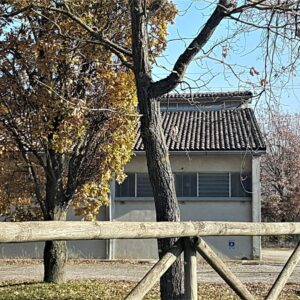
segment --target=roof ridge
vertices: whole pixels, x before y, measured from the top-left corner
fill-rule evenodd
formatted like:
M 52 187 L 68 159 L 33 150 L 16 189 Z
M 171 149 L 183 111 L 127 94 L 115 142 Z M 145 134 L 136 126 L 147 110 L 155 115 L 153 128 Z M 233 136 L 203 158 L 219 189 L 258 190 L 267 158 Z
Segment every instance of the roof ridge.
M 181 99 L 198 100 L 203 99 L 212 98 L 215 100 L 225 100 L 221 98 L 225 98 L 230 97 L 231 99 L 228 100 L 235 100 L 231 97 L 243 97 L 244 99 L 245 100 L 253 97 L 253 93 L 250 91 L 229 91 L 225 92 L 208 92 L 188 93 L 172 93 L 166 94 L 160 97 L 161 100 L 174 99 Z

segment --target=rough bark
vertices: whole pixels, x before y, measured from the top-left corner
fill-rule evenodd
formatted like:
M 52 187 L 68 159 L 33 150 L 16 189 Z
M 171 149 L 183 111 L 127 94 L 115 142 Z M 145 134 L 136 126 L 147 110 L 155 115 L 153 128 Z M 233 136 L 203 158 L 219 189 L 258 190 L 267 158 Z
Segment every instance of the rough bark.
M 62 180 L 61 176 L 62 172 L 61 168 L 62 164 L 61 157 L 49 150 L 49 158 L 47 162 L 48 169 L 46 187 L 46 205 L 48 214 L 44 216 L 47 221 L 53 220 L 56 221 L 66 221 L 67 209 L 67 203 L 62 184 Z M 48 241 L 45 243 L 44 254 L 44 282 L 53 283 L 62 283 L 65 279 L 65 267 L 67 259 L 67 250 L 66 241 Z
M 174 179 L 169 159 L 168 149 L 166 145 L 164 133 L 163 133 L 161 117 L 158 100 L 150 99 L 146 87 L 149 82 L 147 76 L 143 77 L 137 76 L 137 80 L 139 104 L 139 110 L 142 115 L 141 120 L 141 132 L 146 154 L 147 163 L 150 181 L 153 189 L 155 204 L 157 221 L 180 221 L 180 211 L 176 196 L 175 189 Z M 183 266 L 179 257 L 161 278 L 160 283 L 161 299 L 165 300 L 174 299 L 183 299 Z M 159 239 L 158 244 L 159 258 L 162 258 L 167 251 L 173 246 L 177 239 Z
M 151 99 L 140 104 L 141 113 L 146 111 L 141 119 L 141 131 L 146 152 L 147 162 L 150 180 L 153 188 L 155 203 L 157 221 L 180 221 L 180 212 L 178 202 L 176 197 L 174 179 L 170 164 L 168 150 L 166 144 L 161 122 L 161 118 L 158 101 Z M 161 278 L 160 282 L 161 292 L 161 299 L 182 299 L 183 295 L 183 267 L 180 257 L 168 270 Z M 174 245 L 177 239 L 158 239 L 159 258 L 162 258 L 167 251 Z
M 45 243 L 44 254 L 44 282 L 51 283 L 61 283 L 65 281 L 65 267 L 67 259 L 67 252 L 66 241 L 48 241 Z
M 46 241 L 44 249 L 44 282 L 51 283 L 61 283 L 65 281 L 65 267 L 67 259 L 67 250 L 66 241 Z M 66 221 L 66 209 L 62 207 L 56 207 L 52 215 L 52 220 L 61 221 Z
M 175 191 L 175 187 L 174 180 L 170 164 L 168 151 L 162 126 L 161 116 L 158 101 L 152 98 L 149 92 L 151 84 L 151 75 L 148 54 L 148 40 L 146 26 L 146 9 L 144 6 L 145 2 L 140 0 L 134 0 L 131 4 L 132 40 L 133 60 L 135 61 L 134 68 L 140 112 L 142 116 L 141 119 L 141 132 L 146 154 L 149 175 L 154 195 L 157 221 L 180 221 L 180 213 Z M 161 299 L 165 300 L 176 299 L 182 299 L 183 295 L 183 265 L 179 258 L 161 278 Z M 158 239 L 159 258 L 161 258 L 171 247 L 176 241 L 176 239 Z

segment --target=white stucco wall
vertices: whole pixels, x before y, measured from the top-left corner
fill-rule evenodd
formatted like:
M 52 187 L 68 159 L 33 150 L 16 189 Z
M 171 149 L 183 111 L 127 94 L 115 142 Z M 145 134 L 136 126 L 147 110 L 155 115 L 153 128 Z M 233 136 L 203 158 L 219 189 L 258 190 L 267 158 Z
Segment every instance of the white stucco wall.
M 251 172 L 252 168 L 251 161 L 251 156 L 246 156 L 241 154 L 235 155 L 200 155 L 189 152 L 188 155 L 182 154 L 178 155 L 172 154 L 170 155 L 170 159 L 173 172 L 238 172 L 242 171 L 247 172 Z M 128 172 L 148 172 L 146 163 L 145 156 L 138 153 L 127 165 L 125 169 L 127 173 Z
M 182 221 L 253 221 L 253 215 L 256 219 L 257 214 L 253 212 L 252 198 L 234 198 L 230 199 L 220 198 L 199 198 L 187 199 L 179 198 Z M 252 171 L 252 157 L 243 155 L 190 155 L 171 155 L 170 158 L 173 172 L 245 172 L 247 173 Z M 206 239 L 214 249 L 225 257 L 240 259 L 258 257 L 260 253 L 260 241 L 249 237 L 210 237 Z M 113 209 L 113 220 L 120 221 L 155 221 L 156 218 L 153 199 L 134 199 L 119 198 L 114 202 Z M 111 244 L 111 258 L 157 258 L 157 246 L 155 240 L 114 240 Z M 137 155 L 126 167 L 126 172 L 137 172 L 141 173 L 148 172 L 144 155 Z M 258 182 L 255 177 L 252 182 Z M 256 201 L 260 202 L 256 194 Z M 253 247 L 256 242 L 255 252 Z M 256 173 L 259 166 L 256 165 Z

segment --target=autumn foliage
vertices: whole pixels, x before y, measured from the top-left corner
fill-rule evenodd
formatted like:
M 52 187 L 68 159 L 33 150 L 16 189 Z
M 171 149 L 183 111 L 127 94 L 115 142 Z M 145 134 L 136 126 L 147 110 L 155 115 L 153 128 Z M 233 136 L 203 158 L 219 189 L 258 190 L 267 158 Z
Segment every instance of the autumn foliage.
M 72 203 L 76 212 L 88 219 L 93 219 L 101 206 L 108 204 L 109 182 L 114 175 L 121 182 L 125 176 L 123 168 L 130 158 L 135 135 L 135 128 L 137 117 L 135 110 L 136 100 L 133 76 L 115 63 L 115 58 L 100 45 L 79 41 L 67 40 L 61 36 L 57 28 L 58 24 L 69 30 L 78 30 L 67 19 L 60 17 L 56 20 L 57 24 L 49 21 L 47 17 L 30 12 L 20 18 L 19 23 L 13 22 L 3 28 L 0 49 L 0 118 L 1 125 L 0 184 L 0 213 L 10 220 L 41 219 L 50 219 L 55 205 L 67 207 Z M 9 1 L 18 8 L 23 1 Z
M 59 197 L 64 206 L 73 205 L 77 213 L 82 215 L 87 219 L 93 219 L 102 205 L 108 203 L 109 182 L 114 175 L 119 182 L 126 178 L 122 168 L 130 158 L 134 139 L 137 116 L 135 112 L 136 102 L 134 78 L 132 73 L 123 67 L 122 56 L 131 46 L 130 14 L 126 2 L 122 0 L 92 1 L 75 0 L 66 2 L 62 7 L 57 1 L 45 0 L 33 1 L 23 0 L 19 1 L 9 0 L 1 7 L 2 27 L 0 49 L 0 118 L 2 129 L 1 142 L 1 179 L 3 184 L 0 191 L 1 199 L 1 214 L 12 220 L 22 220 L 35 217 L 40 218 L 42 213 L 45 219 L 52 219 L 48 214 L 52 208 L 46 202 L 57 202 L 47 198 L 47 189 L 58 189 L 58 194 L 50 197 Z M 149 58 L 153 61 L 166 45 L 167 24 L 173 20 L 177 12 L 173 4 L 167 3 L 165 9 L 151 16 L 149 26 Z M 75 17 L 60 12 L 66 5 Z M 8 179 L 13 177 L 18 184 L 20 192 Z M 90 30 L 102 32 L 97 36 L 91 37 Z M 32 215 L 26 213 L 22 207 L 36 212 Z M 153 1 L 148 1 L 149 8 Z

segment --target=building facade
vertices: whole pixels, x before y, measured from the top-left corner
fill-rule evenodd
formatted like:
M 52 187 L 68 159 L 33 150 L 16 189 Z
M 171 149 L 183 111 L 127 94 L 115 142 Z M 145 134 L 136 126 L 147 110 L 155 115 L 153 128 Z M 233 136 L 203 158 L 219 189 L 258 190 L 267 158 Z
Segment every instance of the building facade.
M 249 105 L 252 93 L 220 93 L 185 95 L 172 95 L 161 99 L 161 109 L 166 140 L 170 153 L 170 159 L 175 181 L 176 191 L 181 212 L 181 221 L 231 221 L 260 222 L 260 157 L 265 151 L 265 145 L 253 112 Z M 126 167 L 127 179 L 120 185 L 113 182 L 111 197 L 110 217 L 112 221 L 156 221 L 155 207 L 148 175 L 145 153 L 141 138 L 138 133 L 135 145 L 135 156 Z M 210 237 L 204 239 L 224 257 L 235 259 L 255 259 L 260 258 L 260 237 Z M 111 258 L 157 258 L 157 245 L 155 240 L 112 240 L 109 249 Z

